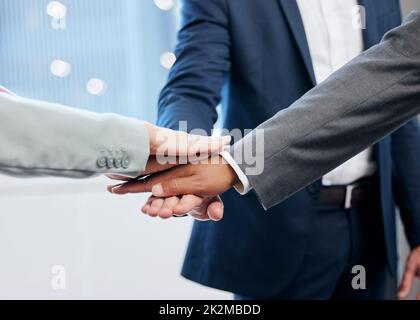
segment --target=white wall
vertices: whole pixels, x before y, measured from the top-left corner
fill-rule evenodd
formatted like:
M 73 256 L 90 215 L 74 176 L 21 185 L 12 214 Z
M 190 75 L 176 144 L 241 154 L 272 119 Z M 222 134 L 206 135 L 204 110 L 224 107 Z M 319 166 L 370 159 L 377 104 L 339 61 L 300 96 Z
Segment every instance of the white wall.
M 216 291 L 195 284 L 180 277 L 179 273 L 191 226 L 189 219 L 158 221 L 139 214 L 138 209 L 144 200 L 144 196 L 117 197 L 107 194 L 104 187 L 108 181 L 102 177 L 84 182 L 60 179 L 41 179 L 19 180 L 0 176 L 0 298 L 96 298 L 161 299 L 230 298 L 229 294 Z M 67 290 L 53 290 L 51 283 L 53 277 L 51 270 L 54 265 L 64 265 L 66 272 Z

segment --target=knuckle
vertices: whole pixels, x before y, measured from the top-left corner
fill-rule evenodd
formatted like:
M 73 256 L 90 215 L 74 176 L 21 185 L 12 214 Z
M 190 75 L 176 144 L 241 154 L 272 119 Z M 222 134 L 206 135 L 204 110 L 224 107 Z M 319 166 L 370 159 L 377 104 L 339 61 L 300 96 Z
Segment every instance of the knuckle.
M 194 181 L 193 181 L 192 185 L 194 185 L 194 189 L 200 194 L 202 194 L 206 189 L 204 183 L 205 185 L 205 182 L 200 180 L 198 177 L 194 177 Z
M 169 187 L 167 191 L 169 192 L 178 193 L 180 191 L 180 187 L 179 182 L 176 178 L 175 180 L 172 180 L 168 185 Z

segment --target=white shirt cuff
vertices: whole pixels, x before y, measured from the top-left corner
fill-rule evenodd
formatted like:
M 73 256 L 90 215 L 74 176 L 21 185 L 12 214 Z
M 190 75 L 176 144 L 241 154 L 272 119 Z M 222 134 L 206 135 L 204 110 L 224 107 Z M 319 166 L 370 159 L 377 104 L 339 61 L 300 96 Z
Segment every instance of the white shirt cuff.
M 235 172 L 238 177 L 239 181 L 234 187 L 239 194 L 244 195 L 248 193 L 252 188 L 250 185 L 248 178 L 235 161 L 231 155 L 228 151 L 222 151 L 220 154 L 224 159 L 232 168 Z

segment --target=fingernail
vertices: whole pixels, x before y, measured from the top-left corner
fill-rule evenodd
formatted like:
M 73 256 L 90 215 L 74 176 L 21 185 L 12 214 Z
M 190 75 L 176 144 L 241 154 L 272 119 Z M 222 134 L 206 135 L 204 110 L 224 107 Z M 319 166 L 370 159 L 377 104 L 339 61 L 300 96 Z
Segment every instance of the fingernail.
M 122 190 L 123 190 L 122 186 L 115 186 L 112 190 L 113 193 L 117 193 Z
M 163 196 L 164 195 L 164 191 L 162 186 L 161 184 L 157 184 L 152 187 L 152 192 L 154 196 L 159 197 Z
M 172 210 L 165 208 L 163 209 L 161 209 L 159 213 L 159 216 L 164 219 L 167 218 L 169 218 L 172 214 Z

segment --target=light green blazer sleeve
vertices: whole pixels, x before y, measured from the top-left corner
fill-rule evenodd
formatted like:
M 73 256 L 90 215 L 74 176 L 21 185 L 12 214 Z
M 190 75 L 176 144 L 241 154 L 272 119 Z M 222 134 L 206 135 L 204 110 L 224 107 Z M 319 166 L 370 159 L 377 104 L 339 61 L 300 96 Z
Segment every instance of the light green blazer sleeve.
M 76 178 L 83 178 L 106 173 L 114 173 L 135 176 L 144 169 L 149 156 L 149 139 L 147 131 L 141 121 L 112 114 L 100 114 L 68 107 L 60 105 L 22 98 L 4 93 L 0 93 L 0 174 L 4 174 L 23 177 L 38 176 L 56 176 Z

